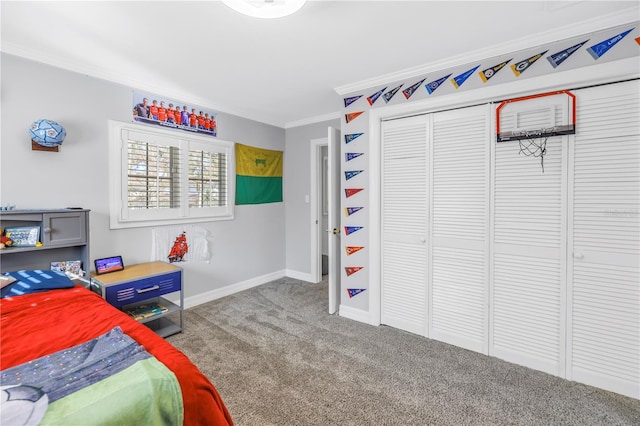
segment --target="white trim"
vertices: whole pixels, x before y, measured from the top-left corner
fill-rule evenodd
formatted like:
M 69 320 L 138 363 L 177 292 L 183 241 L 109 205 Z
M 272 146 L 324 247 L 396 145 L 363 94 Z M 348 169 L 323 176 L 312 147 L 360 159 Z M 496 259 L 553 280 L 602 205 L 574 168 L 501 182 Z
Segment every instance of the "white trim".
M 235 143 L 223 140 L 207 138 L 197 135 L 186 135 L 174 130 L 170 130 L 133 123 L 108 120 L 109 150 L 109 217 L 111 229 L 118 229 L 216 221 L 234 219 L 235 205 Z M 125 137 L 134 133 L 134 138 L 148 141 L 160 145 L 179 147 L 181 155 L 181 171 L 180 175 L 181 193 L 181 206 L 177 208 L 144 211 L 129 209 L 126 199 L 128 190 L 126 166 L 128 159 Z M 198 208 L 190 208 L 188 204 L 188 182 L 187 178 L 189 155 L 191 150 L 224 153 L 227 158 L 227 170 L 226 179 L 227 201 L 226 206 Z
M 616 26 L 630 23 L 637 20 L 638 13 L 633 14 L 633 7 L 622 11 L 575 23 L 569 23 L 557 29 L 530 36 L 524 37 L 470 52 L 465 53 L 426 65 L 419 66 L 341 86 L 334 89 L 340 96 L 397 81 L 408 79 L 433 72 L 455 67 L 493 57 L 498 57 L 507 52 L 514 52 L 545 44 L 551 43 L 585 33 L 603 30 Z
M 285 123 L 285 129 L 289 129 L 291 128 L 303 126 L 311 124 L 319 123 L 331 120 L 340 119 L 342 114 L 338 111 L 339 112 L 334 112 L 322 115 L 300 120 Z
M 369 313 L 363 310 L 350 307 L 344 305 L 340 305 L 338 312 L 339 316 L 360 322 L 367 323 L 376 326 L 381 324 L 374 324 L 369 322 L 370 317 Z
M 321 172 L 322 146 L 327 146 L 328 143 L 327 138 L 311 139 L 310 150 L 310 216 L 309 220 L 310 232 L 310 277 L 309 281 L 316 283 L 321 281 L 322 273 L 321 275 L 322 233 L 322 207 L 318 200 L 321 195 Z
M 284 270 L 280 270 L 237 283 L 196 295 L 197 296 L 191 296 L 184 299 L 184 309 L 190 308 L 234 294 L 284 277 L 286 276 Z
M 313 278 L 311 274 L 301 272 L 288 269 L 286 269 L 285 272 L 285 276 L 288 277 L 299 280 L 312 283 L 317 283 L 317 282 L 313 280 Z
M 369 119 L 369 188 L 369 248 L 369 295 L 369 318 L 365 322 L 375 325 L 381 325 L 381 275 L 382 259 L 381 249 L 382 233 L 381 202 L 381 174 L 382 170 L 381 157 L 381 119 L 383 115 L 376 114 L 377 110 L 372 110 Z
M 434 112 L 444 109 L 469 106 L 480 103 L 488 103 L 500 99 L 533 94 L 542 90 L 547 91 L 576 88 L 583 86 L 608 83 L 640 77 L 640 69 L 637 56 L 626 59 L 579 69 L 517 81 L 496 86 L 490 90 L 484 89 L 473 90 L 409 103 L 376 108 L 369 111 L 369 159 L 370 171 L 369 175 L 370 201 L 370 253 L 369 260 L 370 267 L 369 297 L 370 305 L 368 319 L 362 322 L 379 325 L 380 317 L 381 277 L 379 268 L 380 262 L 381 226 L 380 207 L 381 174 L 380 157 L 381 137 L 380 128 L 382 119 L 400 118 L 404 116 Z

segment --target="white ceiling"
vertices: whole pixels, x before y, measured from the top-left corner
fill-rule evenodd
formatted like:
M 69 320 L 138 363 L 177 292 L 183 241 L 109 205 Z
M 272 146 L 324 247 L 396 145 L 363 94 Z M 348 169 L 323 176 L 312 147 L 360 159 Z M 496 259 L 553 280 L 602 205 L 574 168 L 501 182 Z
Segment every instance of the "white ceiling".
M 111 1 L 107 2 L 1 1 L 1 23 L 2 51 L 124 84 L 137 90 L 241 116 L 285 128 L 339 116 L 346 89 L 370 87 L 402 77 L 417 76 L 433 65 L 455 62 L 456 58 L 471 60 L 497 46 L 526 48 L 547 41 L 563 31 L 570 32 L 579 22 L 589 22 L 595 31 L 606 16 L 629 14 L 629 21 L 639 19 L 638 1 L 378 1 L 336 1 L 312 0 L 295 15 L 271 21 L 241 16 L 218 1 Z

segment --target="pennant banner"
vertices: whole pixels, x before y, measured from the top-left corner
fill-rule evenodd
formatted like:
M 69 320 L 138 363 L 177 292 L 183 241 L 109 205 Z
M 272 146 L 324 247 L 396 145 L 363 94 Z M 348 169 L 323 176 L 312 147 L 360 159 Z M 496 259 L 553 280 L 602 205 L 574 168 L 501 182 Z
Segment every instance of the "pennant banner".
M 350 113 L 345 114 L 346 123 L 348 123 L 352 121 L 361 115 L 365 111 L 360 111 L 356 112 Z
M 347 97 L 349 98 L 344 98 L 344 102 L 345 108 L 359 99 L 364 95 L 357 95 L 359 96 Z
M 587 48 L 586 51 L 596 60 L 603 56 L 606 53 L 635 28 L 635 27 L 626 31 L 594 45 Z M 640 44 L 639 38 L 635 40 Z
M 425 86 L 429 94 L 431 94 L 445 81 L 449 78 L 451 74 L 448 75 L 443 77 L 430 83 L 429 83 Z
M 388 103 L 399 90 L 403 85 L 404 84 L 401 84 L 383 95 L 383 99 L 385 100 L 385 103 Z
M 364 228 L 361 226 L 344 226 L 345 234 L 347 236 Z
M 345 155 L 346 162 L 350 161 L 360 156 L 364 155 L 364 153 L 356 153 L 346 152 Z
M 492 67 L 486 69 L 479 72 L 479 74 L 483 82 L 485 83 L 491 78 L 499 71 L 507 65 L 512 59 L 510 59 L 506 61 Z
M 362 289 L 348 288 L 347 290 L 350 298 L 351 298 L 365 291 L 367 289 Z
M 347 217 L 355 213 L 360 210 L 361 210 L 365 207 L 346 207 L 345 209 L 345 213 Z
M 359 137 L 365 133 L 355 133 L 353 134 L 345 134 L 345 143 L 347 144 L 351 142 Z
M 474 72 L 478 69 L 480 65 L 477 65 L 477 66 L 453 78 L 452 79 L 451 81 L 455 88 L 458 89 Z
M 348 198 L 364 190 L 364 188 L 346 188 L 345 190 L 346 198 Z
M 421 85 L 426 79 L 427 78 L 425 78 L 416 83 L 409 87 L 402 91 L 407 101 L 413 94 Z
M 346 275 L 349 276 L 359 271 L 365 267 L 360 266 L 356 266 L 354 267 L 345 267 Z
M 547 57 L 547 59 L 554 68 L 556 68 L 563 62 L 567 59 L 581 47 L 589 41 L 585 39 L 585 41 L 558 52 Z
M 379 91 L 368 97 L 367 100 L 370 106 L 372 106 L 383 93 L 387 88 L 387 86 Z
M 512 70 L 516 76 L 519 76 L 541 57 L 548 52 L 548 50 L 521 61 L 515 64 L 512 64 L 511 67 Z
M 365 170 L 355 170 L 351 171 L 345 171 L 345 174 L 346 180 L 350 180 L 352 178 L 363 172 Z
M 347 256 L 349 256 L 365 248 L 363 247 L 365 246 L 346 246 L 345 248 Z
M 236 158 L 236 205 L 270 203 L 283 201 L 282 189 L 283 163 L 283 152 L 257 148 L 245 145 L 235 144 Z

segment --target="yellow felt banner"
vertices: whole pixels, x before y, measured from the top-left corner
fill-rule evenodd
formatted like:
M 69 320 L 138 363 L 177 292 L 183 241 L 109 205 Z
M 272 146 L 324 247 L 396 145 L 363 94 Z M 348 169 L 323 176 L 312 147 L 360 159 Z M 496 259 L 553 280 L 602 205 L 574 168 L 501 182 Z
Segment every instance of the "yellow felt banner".
M 242 176 L 265 177 L 283 177 L 283 151 L 270 150 L 253 147 L 236 143 L 236 174 Z

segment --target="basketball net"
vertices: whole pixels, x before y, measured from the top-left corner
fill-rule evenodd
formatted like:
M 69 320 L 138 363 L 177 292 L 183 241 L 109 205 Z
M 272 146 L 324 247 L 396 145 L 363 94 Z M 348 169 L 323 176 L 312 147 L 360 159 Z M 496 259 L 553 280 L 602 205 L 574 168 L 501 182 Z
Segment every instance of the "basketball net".
M 542 129 L 538 130 L 521 132 L 518 136 L 520 150 L 519 154 L 527 156 L 532 156 L 536 158 L 540 158 L 542 171 L 544 174 L 544 156 L 546 153 L 546 143 L 553 129 Z

